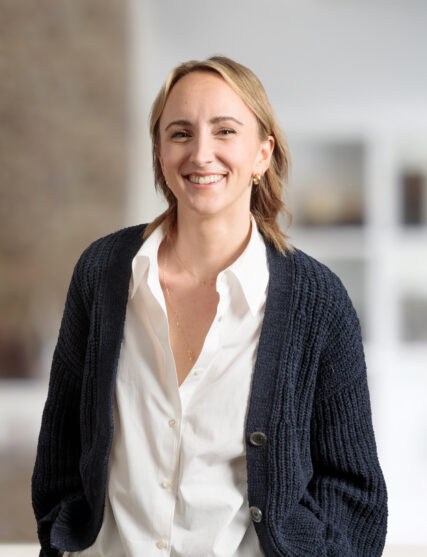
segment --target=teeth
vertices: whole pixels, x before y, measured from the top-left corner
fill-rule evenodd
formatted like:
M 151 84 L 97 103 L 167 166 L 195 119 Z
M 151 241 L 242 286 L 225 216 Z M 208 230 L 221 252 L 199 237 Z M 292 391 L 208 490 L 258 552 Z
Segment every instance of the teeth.
M 224 175 L 213 175 L 201 177 L 202 176 L 193 175 L 189 175 L 188 178 L 191 182 L 201 184 L 207 184 L 217 182 L 224 177 L 222 176 Z

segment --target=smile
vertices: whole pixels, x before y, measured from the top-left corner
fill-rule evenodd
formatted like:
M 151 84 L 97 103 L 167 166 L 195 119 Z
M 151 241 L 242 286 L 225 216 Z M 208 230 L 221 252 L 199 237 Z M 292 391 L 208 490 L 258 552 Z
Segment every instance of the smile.
M 198 184 L 208 184 L 215 183 L 221 180 L 224 176 L 220 174 L 216 174 L 205 176 L 199 176 L 194 174 L 190 174 L 187 178 L 190 182 Z

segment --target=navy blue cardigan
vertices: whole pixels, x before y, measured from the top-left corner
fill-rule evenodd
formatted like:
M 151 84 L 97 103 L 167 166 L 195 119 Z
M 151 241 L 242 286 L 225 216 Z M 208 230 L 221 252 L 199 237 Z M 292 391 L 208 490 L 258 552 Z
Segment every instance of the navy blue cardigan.
M 365 361 L 359 320 L 348 294 L 340 279 L 326 266 L 299 249 L 283 256 L 265 237 L 270 275 L 265 314 L 261 330 L 246 425 L 248 509 L 266 557 L 377 557 L 382 554 L 387 528 L 387 490 L 378 459 L 373 427 Z M 44 408 L 32 481 L 32 500 L 41 547 L 40 557 L 58 556 L 58 550 L 79 551 L 95 542 L 103 520 L 108 464 L 113 435 L 113 408 L 115 381 L 124 327 L 132 260 L 141 245 L 144 225 L 138 225 L 115 232 L 97 240 L 84 250 L 74 268 L 52 362 L 47 399 Z M 253 443 L 252 432 L 264 432 L 267 443 Z

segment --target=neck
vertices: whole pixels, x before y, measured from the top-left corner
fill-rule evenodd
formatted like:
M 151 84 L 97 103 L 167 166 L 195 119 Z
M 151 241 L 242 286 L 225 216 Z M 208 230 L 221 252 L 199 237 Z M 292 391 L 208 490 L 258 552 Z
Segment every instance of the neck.
M 231 265 L 241 254 L 248 244 L 251 233 L 251 216 L 249 212 L 228 220 L 226 218 L 206 219 L 195 222 L 185 218 L 180 219 L 178 214 L 177 232 L 173 240 L 173 248 L 176 252 L 179 259 L 184 265 L 187 270 L 200 279 L 210 279 L 217 276 L 219 272 Z M 174 271 L 179 272 L 184 271 L 175 257 L 173 260 Z

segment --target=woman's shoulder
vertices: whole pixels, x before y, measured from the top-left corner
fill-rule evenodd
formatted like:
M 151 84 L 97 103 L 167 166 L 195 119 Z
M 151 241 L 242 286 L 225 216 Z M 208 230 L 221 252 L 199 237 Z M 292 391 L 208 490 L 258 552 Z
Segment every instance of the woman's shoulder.
M 80 254 L 74 267 L 73 274 L 73 281 L 81 290 L 86 292 L 88 299 L 92 297 L 94 292 L 105 280 L 107 276 L 120 273 L 120 270 L 131 264 L 132 259 L 142 242 L 142 235 L 147 223 L 127 227 L 111 232 L 92 241 Z
M 299 273 L 302 279 L 314 281 L 320 286 L 329 285 L 333 290 L 345 288 L 339 276 L 323 261 L 306 252 L 300 248 L 294 247 L 293 255 L 296 272 Z
M 317 301 L 318 305 L 323 306 L 324 310 L 335 315 L 342 313 L 356 313 L 348 291 L 339 275 L 334 271 L 324 262 L 301 249 L 294 246 L 293 259 L 294 257 L 294 274 L 296 283 L 298 287 L 306 296 L 310 296 Z
M 77 264 L 81 265 L 98 266 L 102 266 L 110 260 L 112 250 L 116 248 L 119 252 L 126 248 L 130 249 L 134 246 L 138 246 L 142 241 L 142 235 L 148 223 L 145 223 L 122 228 L 95 239 L 82 251 L 78 260 Z

